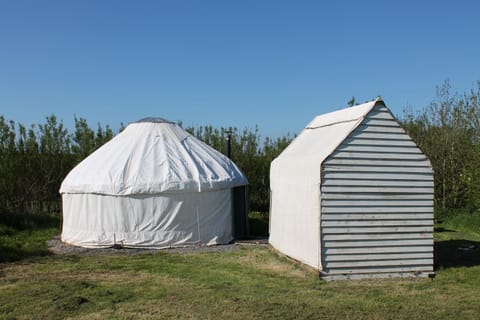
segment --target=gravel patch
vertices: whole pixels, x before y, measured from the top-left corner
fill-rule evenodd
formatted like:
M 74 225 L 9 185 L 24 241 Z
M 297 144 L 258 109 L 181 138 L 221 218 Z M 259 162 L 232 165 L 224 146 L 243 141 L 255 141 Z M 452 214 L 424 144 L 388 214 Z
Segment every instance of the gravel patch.
M 229 244 L 215 245 L 208 246 L 199 244 L 176 247 L 156 249 L 154 248 L 131 248 L 119 247 L 97 248 L 86 248 L 72 245 L 65 243 L 60 240 L 60 236 L 56 236 L 54 239 L 46 241 L 49 251 L 56 255 L 85 255 L 90 256 L 94 255 L 119 254 L 129 255 L 144 254 L 152 254 L 160 252 L 177 253 L 213 252 L 226 252 L 236 250 L 241 246 L 250 245 L 266 245 L 267 241 L 266 238 L 252 238 L 252 239 L 236 241 Z

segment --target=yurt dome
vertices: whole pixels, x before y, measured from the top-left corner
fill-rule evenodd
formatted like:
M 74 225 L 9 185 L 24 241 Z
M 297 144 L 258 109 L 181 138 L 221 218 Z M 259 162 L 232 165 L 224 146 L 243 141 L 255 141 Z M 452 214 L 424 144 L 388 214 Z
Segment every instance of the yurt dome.
M 67 175 L 60 188 L 63 201 L 63 221 L 62 240 L 68 243 L 87 247 L 108 246 L 116 244 L 134 247 L 163 247 L 195 243 L 213 244 L 229 242 L 233 237 L 233 190 L 248 183 L 246 177 L 230 159 L 189 134 L 173 122 L 160 118 L 145 118 L 129 125 L 119 134 L 80 163 Z

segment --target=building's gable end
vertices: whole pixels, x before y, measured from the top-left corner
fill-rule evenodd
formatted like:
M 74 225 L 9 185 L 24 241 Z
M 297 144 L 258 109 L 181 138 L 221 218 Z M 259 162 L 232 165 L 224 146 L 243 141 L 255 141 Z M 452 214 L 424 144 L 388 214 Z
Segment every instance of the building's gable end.
M 400 126 L 387 108 L 379 101 L 362 121 L 323 163 L 322 170 L 321 197 L 321 238 L 323 275 L 327 278 L 386 276 L 397 275 L 426 274 L 433 271 L 433 176 L 430 162 Z

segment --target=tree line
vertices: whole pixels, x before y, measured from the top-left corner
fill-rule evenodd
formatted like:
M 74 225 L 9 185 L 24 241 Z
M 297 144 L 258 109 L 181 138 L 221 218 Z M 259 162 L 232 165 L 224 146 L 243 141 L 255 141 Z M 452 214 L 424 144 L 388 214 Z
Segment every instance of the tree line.
M 464 93 L 452 92 L 450 83 L 446 81 L 443 85 L 437 87 L 436 98 L 427 106 L 416 112 L 406 107 L 401 123 L 406 131 L 430 160 L 434 170 L 435 206 L 437 210 L 444 210 L 464 208 L 472 210 L 480 208 L 480 80 L 476 88 Z
M 286 148 L 293 138 L 288 134 L 278 138 L 274 139 L 267 137 L 262 140 L 258 127 L 251 129 L 247 128 L 240 130 L 235 127 L 229 127 L 215 128 L 212 126 L 200 126 L 198 127 L 187 127 L 186 130 L 190 133 L 214 148 L 226 154 L 228 137 L 231 136 L 231 158 L 235 163 L 246 175 L 249 182 L 249 202 L 251 210 L 265 212 L 269 211 L 269 188 L 270 182 L 269 177 L 270 163 Z
M 26 126 L 0 116 L 0 210 L 18 213 L 60 212 L 61 208 L 61 200 L 58 191 L 61 183 L 68 172 L 79 162 L 96 149 L 112 138 L 114 133 L 109 126 L 103 127 L 99 124 L 96 131 L 92 130 L 88 125 L 85 119 L 75 117 L 75 132 L 71 135 L 60 120 L 52 115 L 45 119 L 44 124 Z
M 92 129 L 85 119 L 75 117 L 75 129 L 72 133 L 52 114 L 42 124 L 26 126 L 0 116 L 0 211 L 19 212 L 61 212 L 61 199 L 58 191 L 61 183 L 69 171 L 82 160 L 117 134 L 108 126 L 98 125 Z M 435 209 L 445 210 L 462 208 L 473 209 L 480 209 L 480 80 L 476 89 L 461 94 L 452 92 L 448 82 L 437 88 L 437 96 L 429 105 L 415 112 L 407 107 L 399 122 L 430 160 L 434 169 L 435 199 Z M 269 207 L 269 170 L 271 161 L 294 139 L 288 134 L 278 138 L 262 138 L 258 127 L 241 129 L 234 127 L 197 126 L 184 128 L 190 133 L 219 151 L 226 153 L 227 138 L 231 137 L 232 159 L 246 175 L 249 181 L 250 210 L 267 212 Z M 119 132 L 125 127 L 121 124 Z
M 71 169 L 86 157 L 113 137 L 115 133 L 109 125 L 102 127 L 99 123 L 96 129 L 91 128 L 85 119 L 75 117 L 75 129 L 72 134 L 55 115 L 48 116 L 43 124 L 26 126 L 0 116 L 0 211 L 16 213 L 24 213 L 61 212 L 61 198 L 58 192 L 62 181 Z M 258 127 L 240 130 L 234 127 L 216 128 L 212 126 L 186 127 L 185 130 L 220 151 L 226 153 L 227 138 L 231 137 L 232 159 L 249 178 L 250 208 L 257 211 L 268 211 L 269 203 L 269 163 L 292 141 L 289 135 L 274 139 L 269 138 L 261 139 Z M 122 123 L 119 132 L 124 128 Z

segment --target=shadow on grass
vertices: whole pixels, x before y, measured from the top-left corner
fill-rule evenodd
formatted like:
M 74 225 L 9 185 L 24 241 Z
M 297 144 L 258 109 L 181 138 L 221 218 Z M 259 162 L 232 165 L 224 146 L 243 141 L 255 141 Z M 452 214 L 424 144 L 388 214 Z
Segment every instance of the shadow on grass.
M 0 212 L 0 263 L 11 262 L 17 261 L 34 257 L 50 255 L 50 253 L 47 247 L 46 241 L 52 238 L 59 230 L 61 222 L 61 216 L 58 214 L 30 214 L 26 213 L 20 214 L 16 214 L 5 212 Z
M 19 261 L 30 258 L 46 256 L 53 254 L 46 248 L 25 248 L 23 247 L 17 248 L 10 246 L 6 246 L 0 245 L 0 263 L 12 262 Z
M 444 268 L 469 267 L 474 266 L 480 266 L 480 242 L 467 240 L 446 240 L 444 241 L 437 241 L 434 246 L 435 258 L 435 269 Z
M 0 212 L 0 225 L 2 225 L 19 231 L 26 230 L 32 230 L 40 228 L 47 228 L 59 226 L 61 222 L 61 214 L 42 214 L 20 213 Z
M 250 236 L 257 237 L 267 237 L 269 229 L 268 212 L 250 212 L 249 217 L 249 228 Z

